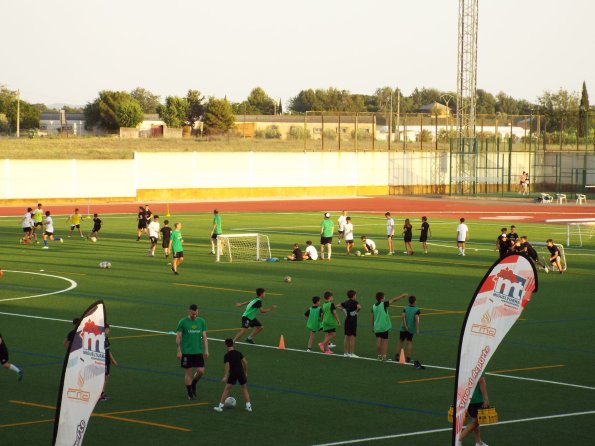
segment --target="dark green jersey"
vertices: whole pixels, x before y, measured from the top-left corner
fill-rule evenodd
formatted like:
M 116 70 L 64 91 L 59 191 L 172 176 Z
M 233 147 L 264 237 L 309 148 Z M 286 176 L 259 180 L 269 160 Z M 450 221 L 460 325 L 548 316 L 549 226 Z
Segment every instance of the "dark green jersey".
M 198 316 L 194 321 L 188 317 L 185 317 L 179 321 L 176 331 L 182 333 L 180 345 L 181 351 L 184 354 L 203 354 L 202 334 L 207 330 L 206 321 Z
M 247 307 L 242 316 L 252 320 L 255 318 L 256 314 L 258 311 L 262 306 L 262 301 L 261 299 L 257 297 L 248 303 Z
M 182 235 L 180 230 L 174 229 L 176 230 L 173 230 L 171 235 L 172 249 L 173 252 L 181 252 L 183 251 L 182 242 Z
M 217 215 L 214 215 L 213 224 L 215 227 L 213 234 L 221 234 L 222 232 L 222 228 L 221 217 L 219 214 L 215 214 Z
M 322 231 L 321 236 L 324 237 L 331 237 L 333 236 L 334 224 L 330 219 L 324 219 L 321 224 Z
M 323 330 L 329 330 L 338 327 L 338 323 L 333 314 L 334 309 L 335 311 L 335 307 L 334 302 L 330 301 L 324 303 L 322 307 L 323 315 L 323 320 L 322 324 Z
M 388 331 L 392 328 L 392 324 L 388 310 L 389 306 L 390 306 L 389 302 L 380 301 L 374 304 L 372 308 L 374 319 L 374 333 L 380 333 Z
M 470 401 L 470 404 L 475 404 L 484 402 L 483 396 L 478 382 L 472 395 L 472 397 Z M 484 371 L 481 376 L 482 378 L 485 377 L 486 372 Z
M 416 327 L 415 317 L 421 313 L 418 307 L 409 305 L 402 310 L 405 315 L 405 320 L 407 324 L 408 330 L 405 329 L 405 325 L 402 321 L 400 331 L 407 332 L 414 334 L 416 331 L 417 325 Z
M 305 315 L 308 317 L 306 326 L 310 331 L 316 332 L 320 330 L 321 326 L 321 306 L 312 306 L 306 311 Z

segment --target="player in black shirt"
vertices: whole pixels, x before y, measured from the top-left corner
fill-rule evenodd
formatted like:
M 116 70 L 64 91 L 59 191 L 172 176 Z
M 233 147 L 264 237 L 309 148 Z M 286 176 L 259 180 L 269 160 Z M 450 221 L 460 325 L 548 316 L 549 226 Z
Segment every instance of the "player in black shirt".
M 345 310 L 346 316 L 344 326 L 344 356 L 351 357 L 358 357 L 354 352 L 357 327 L 357 313 L 361 310 L 361 306 L 356 299 L 356 291 L 350 289 L 347 293 L 348 299 L 337 306 L 337 308 Z
M 171 227 L 167 226 L 169 225 L 169 220 L 164 220 L 164 225 L 160 230 L 160 231 L 162 235 L 162 246 L 164 250 L 165 254 L 165 257 L 168 258 L 169 254 L 169 243 L 171 236 L 172 231 Z
M 496 244 L 498 245 L 499 257 L 501 259 L 505 257 L 505 256 L 509 254 L 510 246 L 509 241 L 506 235 L 507 234 L 501 234 L 499 238 L 499 243 Z
M 414 253 L 413 247 L 411 241 L 412 243 L 412 226 L 409 219 L 405 219 L 404 225 L 403 228 L 403 235 L 404 243 L 406 251 L 403 253 L 409 255 L 413 255 Z
M 145 208 L 141 206 L 139 206 L 139 208 L 137 216 L 137 237 L 136 241 L 139 241 L 141 236 L 144 231 L 146 231 L 147 225 L 147 220 L 146 215 Z
M 21 382 L 23 378 L 23 370 L 19 367 L 9 362 L 9 353 L 3 338 L 0 333 L 0 365 L 4 368 L 12 371 L 17 373 L 18 378 L 18 382 Z
M 528 256 L 531 261 L 536 264 L 540 266 L 544 269 L 547 274 L 548 270 L 546 266 L 539 258 L 537 252 L 527 240 L 527 236 L 521 236 L 520 241 L 519 252 L 523 253 Z
M 80 322 L 80 318 L 76 318 L 72 320 L 72 322 L 74 327 L 67 335 L 63 343 L 65 348 L 68 349 L 73 341 L 76 334 L 76 330 Z
M 510 233 L 507 234 L 507 237 L 509 241 L 514 243 L 518 240 L 519 236 L 517 232 L 516 231 L 516 227 L 513 225 L 511 225 L 510 229 Z
M 105 355 L 105 379 L 104 384 L 101 395 L 98 401 L 107 401 L 108 397 L 105 392 L 109 378 L 110 374 L 110 365 L 118 366 L 117 361 L 111 353 L 110 347 L 110 343 L 108 337 L 110 329 L 108 324 L 106 322 L 104 331 L 105 335 L 105 341 L 104 345 Z
M 295 243 L 293 246 L 294 249 L 293 249 L 292 253 L 287 256 L 287 260 L 294 261 L 303 261 L 303 254 L 300 248 L 299 249 L 299 244 Z
M 95 213 L 93 217 L 93 224 L 94 224 L 93 228 L 91 232 L 87 237 L 88 239 L 92 237 L 97 237 L 98 233 L 101 229 L 102 224 L 102 220 L 99 218 L 97 213 Z
M 422 216 L 421 232 L 419 241 L 422 243 L 422 247 L 425 254 L 429 253 L 428 252 L 427 247 L 428 233 L 430 238 L 431 236 L 430 226 L 427 221 L 427 217 L 426 216 Z
M 549 251 L 551 255 L 549 259 L 550 263 L 558 268 L 560 274 L 564 273 L 563 272 L 563 269 L 561 263 L 561 253 L 559 249 L 554 243 L 552 239 L 548 239 L 547 242 L 547 248 Z
M 227 338 L 225 341 L 227 352 L 224 357 L 224 365 L 225 363 L 224 375 L 222 382 L 226 383 L 223 391 L 219 405 L 213 408 L 215 411 L 222 412 L 227 398 L 232 387 L 234 385 L 239 382 L 241 386 L 243 395 L 246 402 L 245 410 L 251 412 L 252 412 L 252 408 L 249 393 L 247 387 L 247 368 L 248 364 L 242 353 L 234 349 L 234 342 L 231 338 Z

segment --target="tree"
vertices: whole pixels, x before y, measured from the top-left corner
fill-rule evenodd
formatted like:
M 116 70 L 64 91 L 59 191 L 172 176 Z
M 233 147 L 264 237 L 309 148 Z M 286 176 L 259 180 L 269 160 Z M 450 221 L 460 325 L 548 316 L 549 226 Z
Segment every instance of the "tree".
M 587 133 L 587 126 L 586 128 L 587 120 L 587 115 L 589 111 L 589 107 L 590 107 L 588 94 L 585 80 L 583 81 L 582 88 L 579 110 L 579 126 L 578 133 L 579 137 L 584 137 Z
M 160 105 L 157 109 L 160 118 L 170 127 L 180 127 L 186 123 L 189 106 L 187 98 L 182 98 L 175 96 L 167 96 L 164 105 Z
M 477 89 L 476 96 L 476 114 L 494 114 L 496 109 L 496 100 L 492 94 L 482 89 Z
M 579 98 L 577 93 L 568 91 L 561 88 L 556 93 L 546 91 L 538 99 L 538 101 L 541 111 L 545 116 L 547 120 L 547 125 L 548 131 L 556 131 L 571 128 L 575 128 L 576 123 L 576 119 L 570 119 L 573 114 L 576 118 L 576 114 L 579 110 Z
M 225 99 L 218 99 L 211 96 L 205 106 L 204 123 L 206 133 L 211 135 L 218 134 L 223 134 L 232 128 L 235 122 L 235 117 L 230 103 Z
M 283 107 L 281 99 L 279 99 L 279 101 L 277 109 L 277 113 L 280 115 L 284 114 L 283 113 Z
M 332 87 L 326 90 L 319 89 L 315 90 L 310 89 L 300 91 L 296 97 L 289 100 L 289 109 L 294 112 L 299 113 L 304 113 L 308 111 L 325 111 L 348 112 L 358 112 L 366 110 L 365 100 L 363 95 L 352 94 L 346 90 L 340 90 Z
M 152 114 L 157 113 L 157 108 L 160 104 L 160 97 L 145 89 L 141 87 L 137 87 L 129 93 L 139 104 L 141 108 L 144 113 Z
M 270 97 L 266 93 L 261 87 L 255 87 L 250 93 L 246 100 L 253 114 L 273 115 L 275 110 L 275 101 Z
M 443 94 L 440 90 L 429 88 L 422 87 L 421 89 L 415 88 L 410 96 L 412 109 L 410 111 L 418 110 L 423 106 L 434 102 L 438 102 L 439 98 Z
M 39 110 L 27 102 L 21 100 L 19 113 L 20 129 L 35 129 L 39 128 L 39 118 L 40 114 Z M 17 113 L 17 104 L 16 101 L 9 106 L 7 114 L 11 131 L 16 131 Z
M 135 127 L 142 122 L 144 117 L 140 105 L 129 93 L 122 91 L 113 91 L 105 90 L 100 92 L 98 97 L 92 102 L 87 104 L 84 109 L 86 125 L 87 130 L 96 127 L 111 131 L 116 131 L 121 127 Z
M 198 90 L 188 90 L 186 100 L 188 104 L 188 108 L 186 114 L 186 123 L 192 127 L 194 127 L 195 122 L 199 121 L 202 117 L 204 113 L 205 106 L 204 105 L 204 98 Z

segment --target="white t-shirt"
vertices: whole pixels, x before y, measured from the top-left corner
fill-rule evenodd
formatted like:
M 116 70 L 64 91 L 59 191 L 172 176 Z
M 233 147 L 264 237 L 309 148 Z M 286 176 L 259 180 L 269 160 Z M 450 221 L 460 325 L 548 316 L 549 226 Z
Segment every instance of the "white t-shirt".
M 318 258 L 318 253 L 315 247 L 311 245 L 306 247 L 305 252 L 309 257 L 312 260 L 317 260 Z
M 373 251 L 374 250 L 376 249 L 376 245 L 374 241 L 368 238 L 367 238 L 365 242 L 365 243 L 368 247 L 368 249 Z
M 394 233 L 394 219 L 392 218 L 388 218 L 387 221 L 387 235 L 393 235 Z
M 346 223 L 344 227 L 344 237 L 346 241 L 353 241 L 354 237 L 353 228 L 353 224 L 351 223 Z
M 154 237 L 158 238 L 159 237 L 160 223 L 156 221 L 152 221 L 148 226 L 149 233 L 149 237 Z
M 338 218 L 338 225 L 339 231 L 344 231 L 346 223 L 346 216 L 342 215 Z
M 457 230 L 457 240 L 458 242 L 462 242 L 466 241 L 467 235 L 467 234 L 469 230 L 466 224 L 462 223 L 458 225 Z
M 22 228 L 28 228 L 33 226 L 32 216 L 30 212 L 28 212 L 24 215 L 22 223 Z
M 54 231 L 53 225 L 53 221 L 52 217 L 48 216 L 45 220 L 45 231 L 49 233 L 53 233 Z

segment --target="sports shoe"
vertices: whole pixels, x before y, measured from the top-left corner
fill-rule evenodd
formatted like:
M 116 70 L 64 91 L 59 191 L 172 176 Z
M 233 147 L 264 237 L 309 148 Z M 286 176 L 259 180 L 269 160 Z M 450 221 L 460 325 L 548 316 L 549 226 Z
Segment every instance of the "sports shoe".
M 457 441 L 455 446 L 462 446 L 462 441 L 458 440 L 460 441 Z
M 482 443 L 476 443 L 475 446 L 488 446 L 487 444 L 482 441 Z
M 187 395 L 187 399 L 190 400 L 194 400 L 195 398 L 194 394 L 192 394 L 188 393 Z
M 391 252 L 388 252 L 387 255 L 392 255 L 395 253 Z
M 63 238 L 60 238 L 60 243 L 63 243 L 64 239 L 63 241 Z
M 18 370 L 17 375 L 18 376 L 17 380 L 19 383 L 22 382 L 23 378 L 23 369 L 19 368 L 19 372 Z
M 346 357 L 351 357 L 351 354 L 349 353 L 344 353 L 343 356 Z
M 251 338 L 246 338 L 246 342 L 250 344 L 255 344 L 254 340 Z
M 335 348 L 336 346 L 337 345 L 332 342 L 330 342 L 328 346 L 330 348 Z
M 408 252 L 406 251 L 404 252 L 403 253 L 403 254 L 408 255 Z
M 49 249 L 49 247 L 47 246 L 43 246 L 42 249 Z
M 549 269 L 546 267 L 544 267 L 544 270 L 546 274 L 549 273 Z
M 215 411 L 219 412 L 223 412 L 223 408 L 219 406 L 216 406 L 212 409 Z
M 312 349 L 308 348 L 307 347 L 306 352 L 311 352 L 311 350 Z
M 104 393 L 102 391 L 101 397 L 100 395 L 99 401 L 106 401 L 108 400 L 108 396 Z
M 324 353 L 324 354 L 329 355 L 335 354 L 329 349 L 327 349 Z
M 351 353 L 350 357 L 355 358 L 359 358 L 359 356 L 353 353 Z
M 424 254 L 427 254 L 429 252 L 426 250 L 425 249 Z
M 369 252 L 367 252 L 363 255 L 368 256 L 372 254 Z
M 250 406 L 246 405 L 245 410 L 249 412 L 252 412 L 253 410 L 251 404 Z
M 210 252 L 211 255 L 214 255 L 215 253 L 212 249 Z
M 324 352 L 325 352 L 324 344 L 325 343 L 322 342 L 318 343 L 318 345 L 321 351 Z
M 465 256 L 466 255 L 464 251 L 462 254 L 462 256 Z
M 377 360 L 381 361 L 382 360 L 382 356 L 381 355 L 377 355 Z

